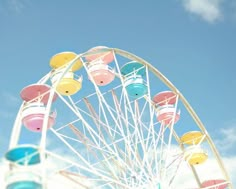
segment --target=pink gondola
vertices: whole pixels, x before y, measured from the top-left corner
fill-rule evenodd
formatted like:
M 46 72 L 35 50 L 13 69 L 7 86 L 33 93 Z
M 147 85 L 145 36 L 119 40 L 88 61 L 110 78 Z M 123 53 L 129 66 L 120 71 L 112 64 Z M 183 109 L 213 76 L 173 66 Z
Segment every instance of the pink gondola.
M 157 94 L 153 97 L 153 102 L 157 105 L 161 106 L 168 105 L 172 105 L 176 103 L 176 94 L 174 92 L 170 91 L 163 91 Z
M 162 108 L 157 112 L 157 119 L 161 124 L 168 125 L 172 123 L 172 119 L 174 122 L 175 123 L 179 120 L 180 116 L 180 110 L 176 111 L 175 107 L 171 107 L 167 106 Z M 175 117 L 172 116 L 176 115 L 175 116 Z
M 27 86 L 24 88 L 22 90 L 20 94 L 21 98 L 27 102 L 31 101 L 32 102 L 40 101 L 41 102 L 44 104 L 47 104 L 49 97 L 49 93 L 50 87 L 48 85 L 42 84 L 34 84 Z M 57 94 L 55 93 L 52 101 L 55 101 L 57 98 Z
M 206 187 L 208 189 L 225 189 L 229 186 L 228 185 L 225 180 L 221 179 L 216 179 L 214 180 L 207 180 L 203 182 L 201 187 L 204 187 L 202 188 Z
M 97 85 L 102 86 L 104 86 L 110 83 L 114 80 L 115 76 L 114 70 L 112 68 L 105 64 L 101 63 L 97 63 L 95 64 L 91 64 L 88 66 L 88 70 L 90 77 L 89 79 L 94 81 Z
M 42 131 L 43 124 L 45 117 L 46 112 L 46 108 L 45 104 L 47 104 L 49 99 L 49 93 L 50 87 L 46 85 L 38 84 L 34 84 L 26 87 L 22 90 L 20 94 L 22 99 L 26 101 L 25 102 L 22 112 L 21 116 L 22 118 L 22 122 L 25 126 L 28 129 L 35 132 L 39 132 Z M 56 114 L 55 112 L 51 112 L 48 118 L 47 128 L 49 128 L 53 126 L 55 122 Z M 54 94 L 52 101 L 56 100 L 57 96 L 58 95 Z
M 43 122 L 45 118 L 46 107 L 43 106 L 43 104 L 35 103 L 30 103 L 30 104 L 25 106 L 22 112 L 22 122 L 25 126 L 28 129 L 35 132 L 39 132 L 42 131 L 43 123 Z M 48 129 L 52 127 L 55 124 L 56 112 L 51 112 L 48 118 L 48 122 L 47 127 Z
M 108 64 L 112 62 L 114 59 L 113 52 L 111 51 L 107 51 L 108 47 L 102 46 L 98 46 L 93 48 L 87 51 L 91 53 L 91 54 L 88 55 L 84 58 L 89 62 L 100 60 L 103 60 L 101 61 L 105 64 Z

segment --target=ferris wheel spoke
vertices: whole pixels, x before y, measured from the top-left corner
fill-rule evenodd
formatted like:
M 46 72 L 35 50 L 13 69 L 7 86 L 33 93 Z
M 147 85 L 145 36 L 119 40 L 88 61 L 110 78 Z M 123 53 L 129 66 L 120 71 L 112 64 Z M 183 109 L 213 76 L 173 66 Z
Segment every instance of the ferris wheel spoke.
M 70 125 L 70 127 L 73 131 L 81 140 L 89 151 L 89 153 L 92 153 L 94 157 L 95 157 L 98 162 L 99 160 L 98 154 L 96 154 L 94 150 L 91 150 L 93 149 L 91 148 L 96 149 L 98 150 L 103 152 L 101 154 L 104 159 L 108 159 L 109 155 L 110 157 L 111 155 L 110 153 L 103 150 L 104 149 L 99 148 L 94 144 L 89 139 L 84 137 L 84 136 L 77 128 L 72 125 Z M 103 165 L 103 166 L 108 168 L 109 166 L 109 170 L 114 173 L 113 174 L 115 177 L 114 168 L 112 166 L 110 161 L 106 161 L 106 165 L 105 162 L 101 161 Z M 112 158 L 113 160 L 114 165 L 113 163 L 114 166 L 115 162 L 114 164 L 114 158 Z
M 74 182 L 80 186 L 78 187 L 81 187 L 83 189 L 88 189 L 90 188 L 83 183 L 83 179 L 82 181 L 80 181 L 82 177 L 84 179 L 88 179 L 88 178 L 78 174 L 73 173 L 68 171 L 62 170 L 63 171 L 59 171 L 59 175 L 60 174 L 70 180 Z
M 112 145 L 115 149 L 118 154 L 122 157 L 124 157 L 124 153 L 122 149 L 116 144 L 119 143 L 120 139 L 116 139 L 116 136 L 118 136 L 122 137 L 121 133 L 118 133 L 115 126 L 115 128 L 112 128 L 108 127 L 110 126 L 105 124 L 107 123 L 102 122 L 98 115 L 96 113 L 94 109 L 91 104 L 92 103 L 89 103 L 88 99 L 85 99 L 86 104 L 90 111 L 92 115 L 94 122 L 96 122 L 97 127 L 99 132 L 105 141 L 104 135 L 103 137 L 104 133 L 105 132 L 101 133 L 100 130 L 100 126 L 104 126 L 103 127 L 107 134 L 107 136 L 111 142 Z M 113 136 L 110 134 L 112 133 L 116 134 Z M 110 131 L 110 132 L 106 129 L 109 128 L 110 128 Z M 110 146 L 112 146 L 111 145 L 107 144 Z M 123 140 L 124 139 L 120 140 L 123 141 Z M 118 117 L 119 119 L 119 116 Z M 121 123 L 120 124 L 121 126 Z
M 85 171 L 91 174 L 91 176 L 96 176 L 102 180 L 105 181 L 117 184 L 117 185 L 125 188 L 129 188 L 127 186 L 118 180 L 116 180 L 110 177 L 109 173 L 105 172 L 101 169 L 98 170 L 93 167 L 93 165 L 85 166 L 80 163 L 80 164 L 71 160 L 65 158 L 52 152 L 48 151 L 47 150 L 47 154 L 53 157 L 62 161 L 70 164 L 79 168 L 80 169 Z
M 104 166 L 108 169 L 104 169 L 104 167 L 101 170 L 100 166 L 96 166 L 96 164 L 91 164 L 78 153 L 74 148 L 59 135 L 55 133 L 73 152 L 87 165 L 85 166 L 88 166 L 90 170 L 90 174 L 99 176 L 104 175 L 110 176 L 112 178 L 116 180 L 117 183 L 119 180 L 115 173 L 114 174 L 114 170 L 112 166 L 109 162 L 107 158 L 100 162 L 99 164 L 103 164 L 103 166 L 106 165 Z M 84 167 L 80 165 L 79 168 L 84 170 L 87 171 L 88 171 L 88 168 L 84 169 Z M 75 165 L 78 166 L 78 164 Z M 52 131 L 54 132 L 53 129 Z
M 129 133 L 129 129 L 127 129 L 128 134 L 126 135 L 124 132 L 123 128 L 119 123 L 115 117 L 115 116 L 111 110 L 107 103 L 103 97 L 104 96 L 99 96 L 102 98 L 102 102 L 106 105 L 105 106 L 110 114 L 109 114 L 112 118 L 115 123 L 116 127 L 117 125 L 122 135 L 122 137 L 123 137 L 127 147 L 128 147 L 128 151 L 131 152 L 128 154 L 132 154 L 133 158 L 134 158 L 133 160 L 138 163 L 139 162 L 135 152 L 132 147 L 131 133 L 130 135 Z
M 100 127 L 103 126 L 104 129 L 108 135 L 109 136 L 111 137 L 111 133 L 113 133 L 108 129 L 111 127 L 107 127 L 107 124 L 105 124 L 101 121 L 100 121 L 99 117 L 95 111 L 91 104 L 86 97 L 85 99 L 84 97 L 84 101 L 86 105 L 90 112 L 91 116 L 91 117 L 93 121 L 97 127 L 99 135 L 99 136 L 103 138 L 103 140 L 105 140 Z
M 133 151 L 132 147 L 129 147 L 129 151 L 130 149 L 129 153 L 134 155 L 133 156 L 136 160 L 137 158 L 134 151 Z M 105 146 L 106 148 L 107 146 L 110 151 L 109 145 L 110 144 L 108 144 L 104 141 L 101 140 L 102 142 Z M 112 154 L 116 154 L 116 157 L 119 157 L 118 159 L 120 160 L 120 155 L 119 155 L 113 151 L 109 152 Z M 132 169 L 133 168 L 129 168 L 129 165 L 128 168 L 126 164 L 126 166 L 128 169 L 131 169 L 130 171 L 132 172 Z M 113 144 L 112 146 L 114 146 L 114 143 L 113 145 L 114 141 L 113 141 L 112 145 Z M 88 125 L 87 123 L 87 125 L 86 128 Z M 125 138 L 124 140 L 126 140 Z M 124 163 L 123 161 L 122 163 Z M 131 162 L 131 159 L 130 160 Z
M 108 128 L 109 134 L 107 135 L 112 136 L 109 123 L 108 120 L 105 110 L 105 108 L 107 109 L 109 113 L 109 117 L 114 121 L 116 126 L 120 126 L 119 125 L 116 120 L 115 117 L 112 112 L 111 108 L 108 104 L 104 98 L 102 93 L 100 91 L 98 87 L 94 84 L 94 87 L 97 94 L 99 104 L 99 108 L 101 108 L 103 117 L 104 120 L 106 125 L 107 125 L 107 130 Z M 113 146 L 115 151 L 116 151 L 117 154 L 119 152 L 117 151 L 116 146 Z M 91 110 L 94 114 L 94 112 L 91 108 L 91 106 L 89 106 L 90 112 Z M 86 69 L 89 69 L 87 68 L 86 67 L 85 65 L 85 68 Z M 91 77 L 93 82 L 94 82 L 92 77 Z M 103 105 L 104 103 L 104 107 Z M 87 104 L 88 106 L 88 103 Z
M 137 125 L 137 123 L 134 123 L 134 131 L 131 135 L 130 130 L 127 126 L 127 134 L 124 134 L 124 133 L 123 129 L 119 127 L 121 133 L 123 134 L 124 140 L 128 139 L 126 143 L 127 149 L 128 155 L 129 153 L 129 158 L 133 160 L 133 162 L 135 162 L 139 164 L 139 167 L 141 164 L 139 154 L 137 154 L 137 149 L 137 141 L 139 141 L 139 143 L 143 143 L 143 139 L 140 136 L 139 129 Z M 116 109 L 119 110 L 119 106 L 116 99 L 118 98 L 114 96 L 114 91 L 113 93 L 113 99 L 115 99 Z M 116 124 L 117 125 L 119 126 L 119 124 L 115 118 L 114 120 L 114 116 L 111 111 L 111 110 L 108 110 L 109 112 Z M 128 110 L 127 108 L 126 111 L 126 115 L 127 115 L 128 111 L 130 115 L 130 111 L 132 113 L 133 110 L 132 109 L 130 105 Z M 139 137 L 137 139 L 135 136 L 138 132 Z M 133 145 L 136 147 L 135 149 L 136 149 L 135 151 L 133 151 Z M 130 116 L 133 118 L 134 122 L 136 122 L 134 118 L 134 114 L 133 116 Z M 104 102 L 104 99 L 102 99 L 105 104 L 106 106 L 106 102 Z M 125 125 L 128 125 L 128 121 L 127 124 Z M 145 151 L 145 150 L 146 149 L 142 150 Z M 109 107 L 107 108 L 109 109 Z M 118 120 L 120 120 L 119 118 Z M 144 146 L 143 144 L 142 146 Z M 128 142 L 129 141 L 131 142 Z

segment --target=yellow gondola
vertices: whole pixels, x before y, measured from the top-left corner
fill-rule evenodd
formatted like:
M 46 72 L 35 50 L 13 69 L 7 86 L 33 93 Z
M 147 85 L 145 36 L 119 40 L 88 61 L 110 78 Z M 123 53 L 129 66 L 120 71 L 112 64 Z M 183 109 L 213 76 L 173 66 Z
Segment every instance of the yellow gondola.
M 208 156 L 208 154 L 199 146 L 197 146 L 193 145 L 195 146 L 190 146 L 185 149 L 184 156 L 185 160 L 191 165 L 195 165 L 204 163 L 207 160 Z
M 54 69 L 60 68 L 64 66 L 71 61 L 76 58 L 77 54 L 76 54 L 72 52 L 62 52 L 60 53 L 59 53 L 53 56 L 50 61 L 50 66 Z M 71 69 L 71 71 L 74 71 L 72 72 L 79 70 L 83 65 L 82 61 L 80 59 L 76 61 L 73 65 Z
M 67 95 L 72 95 L 78 92 L 82 87 L 82 76 L 78 77 L 71 71 L 67 72 L 66 74 L 62 76 L 63 72 L 63 70 L 58 70 L 60 71 L 55 71 L 53 74 L 52 72 L 51 81 L 54 87 L 56 87 L 56 90 L 59 94 L 69 96 Z
M 204 139 L 205 135 L 204 135 L 199 131 L 191 131 L 186 133 L 180 138 L 182 143 L 185 144 L 191 145 L 195 145 L 199 144 L 199 143 L 204 141 L 205 137 Z

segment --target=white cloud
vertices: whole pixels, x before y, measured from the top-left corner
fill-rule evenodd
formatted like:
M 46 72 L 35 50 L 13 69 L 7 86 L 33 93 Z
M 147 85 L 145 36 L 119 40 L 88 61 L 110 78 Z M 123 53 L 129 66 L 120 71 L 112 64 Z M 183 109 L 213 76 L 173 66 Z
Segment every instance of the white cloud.
M 91 185 L 91 183 L 87 183 L 89 182 L 85 179 L 81 177 L 75 177 L 74 175 L 74 179 L 72 176 L 71 178 L 72 180 L 70 180 L 70 179 L 63 176 L 59 174 L 55 174 L 52 178 L 51 177 L 48 183 L 47 182 L 47 187 L 48 189 L 61 188 L 74 189 L 78 189 L 78 187 L 82 189 L 89 188 Z M 73 180 L 74 180 L 77 182 L 71 181 Z
M 231 4 L 232 8 L 232 16 L 235 21 L 236 19 L 236 1 L 232 0 Z
M 0 96 L 2 100 L 3 98 L 3 100 L 5 103 L 5 105 L 10 106 L 12 106 L 19 105 L 19 104 L 21 101 L 20 96 L 17 94 L 13 94 L 7 91 L 1 91 Z
M 21 100 L 19 96 L 17 95 L 19 94 L 13 94 L 9 92 L 4 91 L 0 91 L 0 98 L 3 100 L 5 107 L 0 107 L 0 117 L 3 118 L 11 118 L 15 116 L 16 116 L 15 110 L 17 111 L 16 107 L 20 107 L 19 106 L 21 102 Z M 12 108 L 14 108 L 14 111 L 12 111 Z
M 215 142 L 217 146 L 221 152 L 231 152 L 232 155 L 232 152 L 235 153 L 235 151 L 231 151 L 235 149 L 236 141 L 236 122 L 234 121 L 227 126 L 227 127 L 220 129 L 219 133 L 221 137 L 216 138 L 215 141 Z
M 20 13 L 27 5 L 29 1 L 27 0 L 8 0 L 9 7 L 14 11 L 18 13 Z
M 222 12 L 221 7 L 222 0 L 182 0 L 183 5 L 186 10 L 191 13 L 199 16 L 206 21 L 212 23 L 221 19 L 223 16 Z
M 223 159 L 226 169 L 227 170 L 228 170 L 229 175 L 232 182 L 232 185 L 235 186 L 236 186 L 236 156 L 231 156 L 233 157 L 223 158 Z
M 0 3 L 0 12 L 5 14 L 9 11 L 17 13 L 21 13 L 23 9 L 24 9 L 29 5 L 30 1 L 31 0 L 1 0 Z
M 0 115 L 1 119 L 7 119 L 14 118 L 15 117 L 15 113 L 8 111 L 5 110 L 7 109 L 2 110 L 4 109 L 0 109 Z

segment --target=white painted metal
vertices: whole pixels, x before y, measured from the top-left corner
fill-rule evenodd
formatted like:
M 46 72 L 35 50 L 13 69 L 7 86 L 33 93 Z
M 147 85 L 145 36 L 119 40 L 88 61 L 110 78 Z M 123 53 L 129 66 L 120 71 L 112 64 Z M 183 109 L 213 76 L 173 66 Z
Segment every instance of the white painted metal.
M 129 189 L 160 188 L 175 188 L 174 183 L 177 174 L 182 164 L 187 164 L 184 160 L 184 147 L 174 127 L 174 118 L 177 113 L 179 103 L 182 103 L 196 124 L 205 136 L 208 143 L 215 156 L 217 163 L 225 179 L 229 184 L 229 188 L 232 189 L 231 182 L 218 152 L 204 126 L 195 112 L 188 102 L 176 87 L 162 74 L 148 62 L 128 52 L 118 49 L 105 49 L 113 52 L 114 56 L 114 69 L 116 76 L 117 84 L 101 88 L 97 86 L 90 75 L 89 69 L 90 64 L 83 59 L 89 52 L 84 53 L 79 55 L 64 68 L 59 77 L 54 78 L 53 85 L 50 92 L 49 103 L 46 108 L 47 115 L 44 122 L 40 145 L 43 172 L 43 181 L 47 178 L 47 170 L 45 152 L 50 158 L 54 158 L 66 164 L 63 169 L 58 172 L 82 188 L 89 188 L 92 186 L 87 186 L 75 180 L 76 175 L 83 176 L 85 180 L 97 186 L 94 188 L 125 188 Z M 81 94 L 67 97 L 58 94 L 60 102 L 65 106 L 64 112 L 68 111 L 68 115 L 64 113 L 65 118 L 67 122 L 60 125 L 60 123 L 49 131 L 57 140 L 61 142 L 61 149 L 54 152 L 50 145 L 51 139 L 47 132 L 46 126 L 56 86 L 64 76 L 66 76 L 72 66 L 79 58 L 84 64 L 84 72 L 94 85 L 89 85 L 93 90 L 84 86 L 82 90 L 88 90 L 92 91 L 81 97 Z M 148 92 L 145 96 L 135 99 L 130 98 L 126 90 L 125 80 L 120 71 L 121 63 L 116 56 L 120 56 L 124 59 L 131 61 L 136 61 L 144 65 L 146 72 L 146 76 L 142 79 L 148 87 Z M 156 114 L 157 108 L 152 101 L 151 94 L 151 89 L 153 76 L 176 94 L 176 102 L 171 110 L 173 111 L 172 123 L 167 126 L 162 123 L 158 123 L 156 119 Z M 14 126 L 10 143 L 10 149 L 19 143 L 21 132 L 20 116 L 23 108 L 20 108 Z M 196 171 L 195 167 L 191 166 L 189 172 L 196 182 L 196 186 L 201 187 L 201 182 L 200 173 Z M 48 82 L 50 78 L 50 73 L 49 73 L 38 82 L 42 84 Z M 71 113 L 75 116 L 69 120 L 69 113 Z

